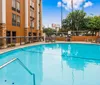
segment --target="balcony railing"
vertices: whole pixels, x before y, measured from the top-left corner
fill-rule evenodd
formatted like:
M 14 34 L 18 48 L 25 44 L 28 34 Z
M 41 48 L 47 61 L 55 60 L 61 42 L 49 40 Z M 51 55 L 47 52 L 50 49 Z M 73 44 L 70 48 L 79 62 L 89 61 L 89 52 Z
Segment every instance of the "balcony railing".
M 36 37 L 38 36 L 34 36 L 28 35 L 30 36 L 18 36 L 4 37 L 0 37 L 0 48 L 1 48 L 5 47 L 3 46 L 6 45 L 6 47 L 13 47 L 17 45 L 23 45 L 31 43 L 44 41 L 44 37 L 42 36 Z M 33 34 L 32 32 L 31 34 Z

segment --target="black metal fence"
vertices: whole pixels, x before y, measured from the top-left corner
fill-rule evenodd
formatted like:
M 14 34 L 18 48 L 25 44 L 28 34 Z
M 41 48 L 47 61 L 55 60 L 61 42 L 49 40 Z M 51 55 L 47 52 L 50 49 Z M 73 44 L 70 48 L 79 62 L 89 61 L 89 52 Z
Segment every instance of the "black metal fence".
M 22 36 L 13 36 L 9 37 L 0 37 L 0 48 L 2 48 L 4 46 L 8 47 L 12 47 L 17 45 L 21 45 L 31 43 L 44 41 L 44 37 L 43 36 L 39 37 L 35 36 L 26 36 L 28 37 Z

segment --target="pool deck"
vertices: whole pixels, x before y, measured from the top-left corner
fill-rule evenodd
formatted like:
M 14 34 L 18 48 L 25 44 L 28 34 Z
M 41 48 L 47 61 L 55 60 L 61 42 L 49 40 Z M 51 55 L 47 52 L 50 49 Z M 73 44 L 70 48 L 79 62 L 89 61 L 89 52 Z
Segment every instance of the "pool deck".
M 37 45 L 42 44 L 52 44 L 49 42 L 50 43 L 41 42 L 37 42 L 35 43 L 28 44 L 17 46 L 8 48 L 2 49 L 0 49 L 0 54 L 2 54 L 9 51 L 15 50 L 20 48 L 24 48 L 24 47 Z M 88 44 L 93 44 L 100 45 L 100 44 L 96 43 L 86 42 L 68 42 L 62 41 L 58 41 L 54 43 L 75 43 Z

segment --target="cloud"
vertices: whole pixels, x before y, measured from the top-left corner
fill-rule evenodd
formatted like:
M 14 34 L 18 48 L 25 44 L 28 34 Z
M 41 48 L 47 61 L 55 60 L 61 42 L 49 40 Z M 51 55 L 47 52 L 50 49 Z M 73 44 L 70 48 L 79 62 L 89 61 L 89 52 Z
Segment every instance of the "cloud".
M 59 1 L 57 5 L 57 7 L 61 7 L 61 2 Z
M 89 1 L 85 3 L 84 8 L 88 7 L 93 5 L 93 3 Z
M 73 0 L 73 3 L 73 8 L 76 9 L 80 9 L 82 5 L 83 6 L 85 7 L 85 8 L 93 5 L 93 3 L 89 1 L 87 3 L 86 0 Z M 71 6 L 72 4 L 71 2 L 72 0 L 62 0 L 62 7 L 63 7 L 67 10 L 73 9 L 72 8 Z M 61 7 L 61 2 L 59 0 L 58 5 L 58 7 Z
M 62 7 L 60 6 L 64 7 L 67 11 L 67 9 L 66 5 L 63 4 L 59 1 L 57 5 L 57 7 Z

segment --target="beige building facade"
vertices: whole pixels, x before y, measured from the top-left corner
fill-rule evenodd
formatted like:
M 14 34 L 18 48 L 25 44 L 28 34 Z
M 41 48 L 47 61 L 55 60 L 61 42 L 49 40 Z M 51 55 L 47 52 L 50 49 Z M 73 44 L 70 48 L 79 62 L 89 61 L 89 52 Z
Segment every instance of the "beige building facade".
M 42 1 L 40 0 L 0 0 L 0 37 L 6 37 L 21 36 L 41 36 L 42 34 Z M 5 40 L 7 39 L 3 40 L 3 42 L 7 41 Z

